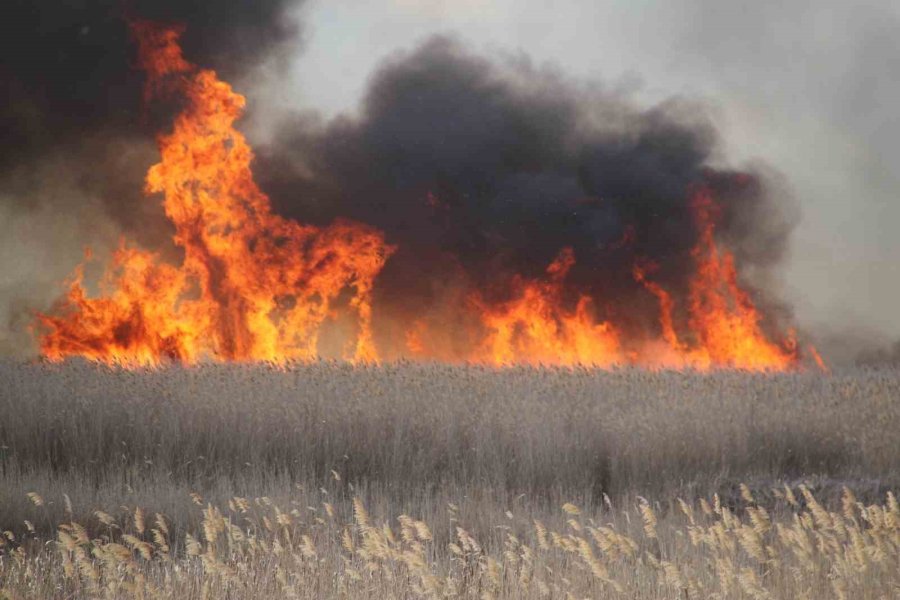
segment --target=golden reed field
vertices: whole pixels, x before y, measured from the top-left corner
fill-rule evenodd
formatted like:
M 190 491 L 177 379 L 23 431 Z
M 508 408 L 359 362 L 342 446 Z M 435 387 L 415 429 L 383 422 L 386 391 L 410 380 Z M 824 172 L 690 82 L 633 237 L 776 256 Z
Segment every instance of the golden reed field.
M 896 598 L 900 592 L 900 508 L 894 493 L 900 461 L 900 373 L 889 370 L 853 370 L 827 375 L 809 372 L 758 374 L 723 371 L 705 374 L 636 370 L 506 368 L 407 363 L 361 366 L 327 362 L 281 366 L 227 364 L 128 370 L 69 360 L 61 364 L 0 362 L 0 531 L 0 597 L 7 598 L 733 598 Z

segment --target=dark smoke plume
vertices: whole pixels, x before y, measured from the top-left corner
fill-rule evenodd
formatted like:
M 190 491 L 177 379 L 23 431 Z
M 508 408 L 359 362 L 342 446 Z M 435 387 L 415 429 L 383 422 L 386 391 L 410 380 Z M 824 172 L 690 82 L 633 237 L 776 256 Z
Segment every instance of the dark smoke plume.
M 735 253 L 743 274 L 762 284 L 783 256 L 796 216 L 791 198 L 764 172 L 740 172 L 713 168 L 718 136 L 701 106 L 677 98 L 646 110 L 613 93 L 579 88 L 555 74 L 536 69 L 521 61 L 499 64 L 469 54 L 453 41 L 439 36 L 412 53 L 390 61 L 374 76 L 359 118 L 339 118 L 317 129 L 301 123 L 261 154 L 258 172 L 282 213 L 323 222 L 341 215 L 380 227 L 399 248 L 378 280 L 381 309 L 405 314 L 441 302 L 455 273 L 465 273 L 465 285 L 489 292 L 512 273 L 538 278 L 562 247 L 573 247 L 577 263 L 569 277 L 573 290 L 589 292 L 616 317 L 616 322 L 638 330 L 655 327 L 656 301 L 634 281 L 632 267 L 638 259 L 658 264 L 654 279 L 683 297 L 692 268 L 690 252 L 698 237 L 689 205 L 689 191 L 703 184 L 712 189 L 723 210 L 719 236 Z M 756 300 L 773 309 L 775 300 L 757 295 Z
M 0 66 L 0 89 L 5 100 L 0 117 L 4 145 L 0 152 L 0 169 L 42 155 L 52 148 L 97 132 L 120 129 L 131 133 L 138 123 L 143 75 L 135 66 L 134 53 L 126 21 L 135 18 L 184 23 L 187 28 L 183 41 L 186 52 L 196 63 L 219 70 L 226 79 L 238 79 L 245 71 L 273 53 L 287 50 L 297 38 L 296 26 L 285 15 L 289 0 L 81 0 L 69 3 L 56 0 L 6 0 L 0 9 L 2 62 Z

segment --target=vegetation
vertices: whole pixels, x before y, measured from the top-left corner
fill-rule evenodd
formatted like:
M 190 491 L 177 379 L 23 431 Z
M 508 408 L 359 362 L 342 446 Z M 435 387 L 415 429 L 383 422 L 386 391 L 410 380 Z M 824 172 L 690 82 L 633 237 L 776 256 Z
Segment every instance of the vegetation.
M 325 501 L 319 506 L 279 506 L 270 499 L 232 498 L 225 510 L 206 505 L 199 530 L 175 539 L 164 515 L 148 515 L 140 508 L 125 510 L 119 519 L 98 510 L 89 527 L 72 521 L 60 524 L 53 550 L 30 551 L 21 545 L 3 558 L 0 582 L 10 597 L 273 598 L 502 598 L 622 597 L 631 598 L 893 598 L 900 583 L 900 506 L 890 492 L 884 505 L 863 505 L 846 489 L 840 512 L 828 512 L 804 485 L 796 494 L 790 487 L 774 491 L 780 500 L 774 515 L 757 504 L 748 487 L 743 487 L 741 515 L 722 504 L 719 497 L 694 505 L 678 500 L 679 513 L 670 510 L 664 517 L 645 500 L 620 510 L 609 503 L 589 516 L 569 502 L 544 522 L 515 507 L 508 508 L 488 540 L 472 535 L 456 504 L 434 508 L 424 521 L 402 514 L 393 519 L 375 519 L 359 499 L 352 500 L 352 515 Z M 40 508 L 45 500 L 32 493 L 31 500 Z M 9 544 L 19 541 L 10 532 Z
M 734 372 L 699 374 L 629 370 L 493 368 L 414 364 L 363 366 L 329 363 L 290 366 L 222 365 L 128 372 L 76 361 L 59 364 L 0 362 L 0 531 L 7 530 L 0 551 L 0 597 L 228 597 L 459 597 L 794 598 L 811 597 L 888 598 L 900 589 L 900 510 L 894 496 L 900 457 L 900 373 L 889 370 L 858 370 L 826 376 L 810 373 L 756 375 Z

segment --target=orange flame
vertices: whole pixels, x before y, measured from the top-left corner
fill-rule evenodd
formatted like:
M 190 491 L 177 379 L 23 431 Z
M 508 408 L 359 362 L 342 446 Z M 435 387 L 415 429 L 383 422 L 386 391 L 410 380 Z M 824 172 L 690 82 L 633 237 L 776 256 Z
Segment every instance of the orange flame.
M 372 329 L 372 288 L 394 247 L 387 245 L 381 232 L 362 224 L 342 220 L 322 229 L 273 215 L 268 197 L 256 186 L 251 169 L 253 151 L 235 127 L 246 101 L 212 71 L 199 69 L 184 59 L 179 46 L 180 28 L 138 22 L 131 26 L 139 46 L 140 64 L 147 74 L 146 102 L 163 93 L 178 92 L 187 100 L 170 133 L 158 137 L 161 159 L 146 175 L 147 194 L 160 194 L 184 260 L 177 266 L 162 261 L 159 255 L 121 243 L 100 283 L 101 296 L 89 297 L 83 284 L 83 265 L 77 268 L 66 293 L 50 314 L 39 314 L 41 354 L 54 361 L 73 355 L 131 366 L 156 364 L 167 358 L 189 363 L 204 360 L 309 360 L 318 356 L 323 324 L 336 317 L 352 319 L 353 332 L 342 353 L 348 360 L 378 360 Z M 698 238 L 691 254 L 695 267 L 683 305 L 678 307 L 671 292 L 649 278 L 655 265 L 640 262 L 633 267 L 633 279 L 657 299 L 659 333 L 634 337 L 625 326 L 598 317 L 595 299 L 566 285 L 576 258 L 572 248 L 563 248 L 540 280 L 513 276 L 502 302 L 488 301 L 482 292 L 469 292 L 467 304 L 449 320 L 412 316 L 405 337 L 406 352 L 417 358 L 446 358 L 502 365 L 514 363 L 609 366 L 630 364 L 651 367 L 707 369 L 788 370 L 801 365 L 793 332 L 776 342 L 763 330 L 761 316 L 748 293 L 739 285 L 734 256 L 717 245 L 715 231 L 719 210 L 708 189 L 695 189 L 691 202 Z M 635 240 L 634 228 L 627 228 L 624 237 L 610 247 L 619 250 Z M 808 353 L 823 371 L 828 368 L 811 345 Z M 433 209 L 446 208 L 432 193 L 426 200 Z M 469 332 L 470 321 L 477 323 L 477 333 Z M 466 330 L 460 345 L 457 330 Z
M 807 349 L 814 362 L 820 371 L 824 373 L 830 373 L 831 371 L 830 367 L 827 364 L 814 345 L 810 344 L 807 347 Z
M 526 281 L 519 277 L 514 278 L 513 285 L 515 292 L 513 299 L 495 306 L 487 305 L 479 295 L 473 296 L 473 304 L 480 310 L 482 321 L 488 333 L 474 359 L 499 364 L 522 362 L 537 364 L 589 364 L 599 366 L 610 366 L 623 361 L 617 333 L 610 323 L 596 321 L 591 299 L 585 295 L 579 298 L 574 309 L 566 309 L 563 300 L 563 285 L 565 277 L 575 262 L 574 254 L 571 248 L 564 248 L 547 269 L 548 281 Z
M 715 221 L 718 210 L 708 189 L 700 189 L 693 195 L 693 207 L 699 231 L 699 240 L 692 252 L 697 270 L 691 284 L 690 295 L 691 329 L 696 333 L 700 345 L 699 354 L 703 363 L 752 370 L 776 369 L 781 370 L 789 368 L 797 362 L 796 342 L 791 331 L 781 345 L 769 341 L 760 327 L 760 315 L 749 296 L 738 284 L 733 254 L 719 249 L 715 241 Z
M 566 247 L 547 269 L 547 279 L 540 281 L 528 281 L 516 275 L 512 280 L 513 299 L 492 305 L 476 293 L 473 303 L 487 332 L 481 346 L 470 355 L 472 360 L 500 364 L 520 362 L 562 365 L 584 364 L 602 366 L 632 364 L 646 367 L 707 369 L 716 368 L 733 368 L 756 371 L 793 369 L 799 366 L 797 347 L 792 331 L 781 343 L 770 341 L 760 326 L 761 317 L 748 294 L 739 284 L 733 254 L 718 247 L 715 238 L 715 225 L 718 209 L 707 189 L 700 189 L 693 195 L 692 204 L 699 236 L 691 255 L 696 266 L 690 284 L 687 329 L 688 342 L 679 338 L 674 317 L 675 303 L 670 292 L 647 278 L 650 265 L 634 265 L 633 277 L 658 299 L 660 339 L 625 339 L 612 323 L 596 320 L 591 297 L 581 295 L 574 309 L 566 309 L 563 294 L 564 279 L 576 261 L 572 249 Z M 809 352 L 822 370 L 826 368 L 813 347 Z M 415 341 L 419 341 L 421 332 L 416 330 Z M 420 343 L 416 351 L 423 353 Z
M 355 311 L 358 331 L 354 345 L 345 352 L 348 359 L 371 360 L 378 358 L 371 335 L 371 291 L 375 278 L 394 248 L 386 245 L 381 233 L 362 224 L 340 221 L 324 229 L 305 225 L 272 214 L 268 197 L 257 187 L 250 169 L 253 153 L 243 135 L 233 127 L 243 110 L 246 100 L 209 70 L 200 70 L 183 58 L 178 42 L 180 29 L 138 22 L 131 27 L 139 44 L 140 63 L 148 74 L 147 98 L 171 86 L 185 96 L 186 104 L 171 133 L 159 137 L 161 160 L 147 174 L 146 191 L 164 194 L 164 208 L 175 229 L 174 241 L 185 253 L 180 268 L 161 262 L 155 254 L 121 245 L 103 279 L 104 297 L 88 298 L 83 286 L 80 267 L 54 315 L 38 315 L 46 331 L 40 341 L 42 355 L 55 360 L 71 355 L 127 364 L 155 364 L 164 356 L 191 363 L 205 357 L 222 360 L 266 360 L 309 359 L 316 356 L 320 326 L 333 314 L 337 297 L 351 288 L 350 307 Z
M 673 321 L 674 303 L 669 293 L 656 283 L 647 280 L 644 270 L 636 265 L 634 272 L 635 279 L 658 299 L 660 306 L 660 322 L 663 338 L 671 351 L 662 362 L 669 366 L 684 366 L 704 370 L 713 367 L 724 367 L 748 370 L 783 370 L 795 368 L 799 361 L 793 332 L 780 344 L 770 341 L 760 327 L 761 316 L 746 291 L 738 283 L 734 257 L 731 253 L 718 247 L 715 240 L 715 222 L 719 211 L 708 189 L 702 188 L 693 193 L 692 206 L 699 235 L 697 243 L 691 251 L 696 270 L 690 283 L 689 302 L 689 332 L 695 339 L 694 346 L 689 346 L 682 342 L 676 333 Z M 651 356 L 649 362 L 657 362 Z
M 659 320 L 662 332 L 663 339 L 671 348 L 679 353 L 683 353 L 686 349 L 680 342 L 676 333 L 673 318 L 674 301 L 672 300 L 671 296 L 663 287 L 656 283 L 646 279 L 646 268 L 636 264 L 633 268 L 633 275 L 635 280 L 640 283 L 652 294 L 657 298 L 660 306 L 660 313 Z

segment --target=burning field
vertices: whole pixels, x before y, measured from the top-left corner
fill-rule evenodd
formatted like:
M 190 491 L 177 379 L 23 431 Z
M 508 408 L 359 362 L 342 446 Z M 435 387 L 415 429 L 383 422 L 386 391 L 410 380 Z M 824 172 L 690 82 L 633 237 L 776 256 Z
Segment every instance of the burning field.
M 681 97 L 642 104 L 625 90 L 578 82 L 522 56 L 485 58 L 455 37 L 438 35 L 385 59 L 368 80 L 358 111 L 328 115 L 277 106 L 271 86 L 303 38 L 285 0 L 102 0 L 86 3 L 16 2 L 21 32 L 0 37 L 5 55 L 31 56 L 28 68 L 0 65 L 6 142 L 0 154 L 0 202 L 0 217 L 15 216 L 17 257 L 0 276 L 0 313 L 10 317 L 0 336 L 0 598 L 641 598 L 889 598 L 900 588 L 900 470 L 900 374 L 900 349 L 871 351 L 876 368 L 823 360 L 813 342 L 827 338 L 793 313 L 782 274 L 799 208 L 782 174 L 761 162 L 735 167 L 706 105 Z M 410 12 L 444 5 L 403 0 Z M 487 10 L 480 0 L 458 5 Z
M 143 100 L 175 107 L 174 123 L 158 136 L 160 160 L 148 170 L 144 184 L 148 202 L 161 201 L 172 230 L 176 261 L 123 239 L 92 295 L 79 267 L 64 297 L 36 319 L 41 354 L 54 361 L 73 356 L 132 366 L 205 361 L 308 361 L 324 355 L 362 362 L 401 358 L 508 365 L 516 363 L 706 369 L 793 370 L 805 364 L 826 368 L 812 346 L 801 344 L 785 310 L 752 283 L 751 272 L 761 281 L 785 230 L 761 231 L 759 213 L 779 210 L 760 176 L 707 166 L 709 130 L 681 121 L 663 107 L 640 113 L 620 105 L 620 131 L 590 125 L 574 106 L 493 80 L 488 68 L 437 41 L 408 62 L 384 73 L 381 94 L 405 92 L 393 79 L 426 77 L 434 61 L 491 86 L 480 100 L 501 119 L 518 117 L 504 102 L 532 103 L 524 110 L 553 112 L 550 126 L 562 131 L 529 131 L 537 122 L 525 122 L 517 136 L 555 136 L 558 148 L 491 147 L 476 136 L 466 142 L 450 139 L 447 144 L 471 143 L 472 162 L 453 155 L 445 163 L 415 164 L 434 156 L 394 157 L 371 138 L 390 116 L 377 114 L 409 99 L 375 97 L 368 122 L 334 125 L 325 138 L 320 177 L 297 186 L 327 198 L 328 212 L 357 203 L 325 226 L 280 216 L 252 173 L 253 151 L 236 126 L 247 101 L 213 71 L 190 63 L 178 45 L 182 27 L 135 21 L 130 25 L 146 80 Z M 373 167 L 394 174 L 393 189 L 386 189 L 382 174 L 340 172 L 366 152 L 374 152 Z M 452 113 L 427 136 L 451 135 Z M 355 148 L 329 147 L 327 141 L 342 137 L 353 139 Z M 333 175 L 352 181 L 338 190 L 328 182 Z M 421 136 L 413 115 L 406 136 Z M 406 146 L 445 140 L 411 139 Z M 422 103 L 435 92 L 425 84 Z

